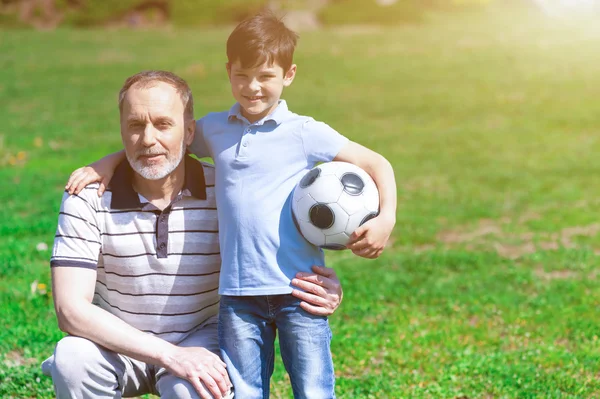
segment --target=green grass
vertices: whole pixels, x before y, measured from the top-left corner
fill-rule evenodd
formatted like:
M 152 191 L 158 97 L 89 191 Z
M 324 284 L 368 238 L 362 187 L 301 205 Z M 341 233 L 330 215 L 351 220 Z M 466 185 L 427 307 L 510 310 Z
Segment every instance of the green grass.
M 362 260 L 346 253 L 328 255 L 346 288 L 343 305 L 331 319 L 338 398 L 600 398 L 600 276 L 597 270 L 600 251 L 600 180 L 598 107 L 600 26 L 591 20 L 547 19 L 530 13 L 489 8 L 484 12 L 431 16 L 426 24 L 395 28 L 342 28 L 302 34 L 296 60 L 299 66 L 296 82 L 284 95 L 293 111 L 323 120 L 352 139 L 384 154 L 393 163 L 398 181 L 399 207 L 392 247 L 377 261 Z M 116 94 L 126 77 L 143 69 L 163 68 L 175 71 L 190 82 L 195 94 L 198 115 L 228 108 L 232 103 L 224 66 L 226 30 L 179 31 L 59 30 L 52 32 L 0 31 L 0 236 L 0 398 L 51 398 L 51 381 L 37 367 L 60 337 L 50 295 L 31 291 L 32 281 L 49 284 L 49 250 L 36 250 L 40 242 L 52 246 L 62 189 L 70 171 L 120 147 Z M 272 384 L 274 398 L 289 398 L 291 393 L 280 360 Z

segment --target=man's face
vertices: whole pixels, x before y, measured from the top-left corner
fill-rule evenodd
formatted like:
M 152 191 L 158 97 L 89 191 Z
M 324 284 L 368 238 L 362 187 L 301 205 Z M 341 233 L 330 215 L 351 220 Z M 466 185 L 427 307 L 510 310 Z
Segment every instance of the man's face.
M 288 86 L 292 83 L 296 70 L 296 65 L 292 65 L 289 71 L 284 72 L 281 66 L 276 63 L 270 64 L 265 64 L 252 68 L 243 68 L 239 60 L 235 62 L 227 64 L 227 70 L 229 77 L 233 96 L 240 104 L 242 108 L 242 115 L 247 118 L 249 122 L 253 123 L 263 118 L 276 108 L 284 87 Z
M 185 122 L 184 105 L 179 95 L 174 87 L 164 82 L 157 82 L 151 87 L 140 88 L 134 85 L 127 91 L 123 100 L 121 116 L 121 134 L 127 158 L 134 170 L 145 179 L 154 180 L 162 179 L 174 171 L 180 163 L 185 153 L 185 149 L 193 140 L 194 126 L 193 120 Z

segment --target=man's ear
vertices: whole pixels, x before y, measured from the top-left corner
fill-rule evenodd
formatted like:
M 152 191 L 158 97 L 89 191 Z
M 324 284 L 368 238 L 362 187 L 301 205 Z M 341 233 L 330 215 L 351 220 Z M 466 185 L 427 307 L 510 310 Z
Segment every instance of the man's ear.
M 185 128 L 185 132 L 184 141 L 186 146 L 190 146 L 193 141 L 195 134 L 196 126 L 196 122 L 194 119 L 190 119 L 186 124 Z
M 290 86 L 294 79 L 297 71 L 297 66 L 296 64 L 292 64 L 291 66 L 285 74 L 284 77 L 283 84 L 285 87 Z

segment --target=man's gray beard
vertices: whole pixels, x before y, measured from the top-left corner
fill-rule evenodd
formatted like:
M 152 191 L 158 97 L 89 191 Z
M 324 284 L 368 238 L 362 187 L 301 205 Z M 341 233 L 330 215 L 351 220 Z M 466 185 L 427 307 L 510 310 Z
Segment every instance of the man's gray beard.
M 184 157 L 186 148 L 183 142 L 181 144 L 181 150 L 178 156 L 167 155 L 167 164 L 163 166 L 158 165 L 154 166 L 144 166 L 142 161 L 138 159 L 138 156 L 143 155 L 161 154 L 165 151 L 142 151 L 138 152 L 132 157 L 126 152 L 126 156 L 131 166 L 134 170 L 136 172 L 144 178 L 150 180 L 157 180 L 165 178 L 175 170 L 179 165 Z

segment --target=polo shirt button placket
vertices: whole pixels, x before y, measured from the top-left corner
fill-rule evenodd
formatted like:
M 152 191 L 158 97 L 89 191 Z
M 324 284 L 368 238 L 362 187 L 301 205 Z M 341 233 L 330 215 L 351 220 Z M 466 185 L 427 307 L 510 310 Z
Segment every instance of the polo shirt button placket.
M 251 132 L 252 131 L 250 126 L 248 126 L 244 131 L 244 133 L 242 137 L 242 142 L 241 144 L 243 148 L 247 148 L 248 146 L 248 136 Z

